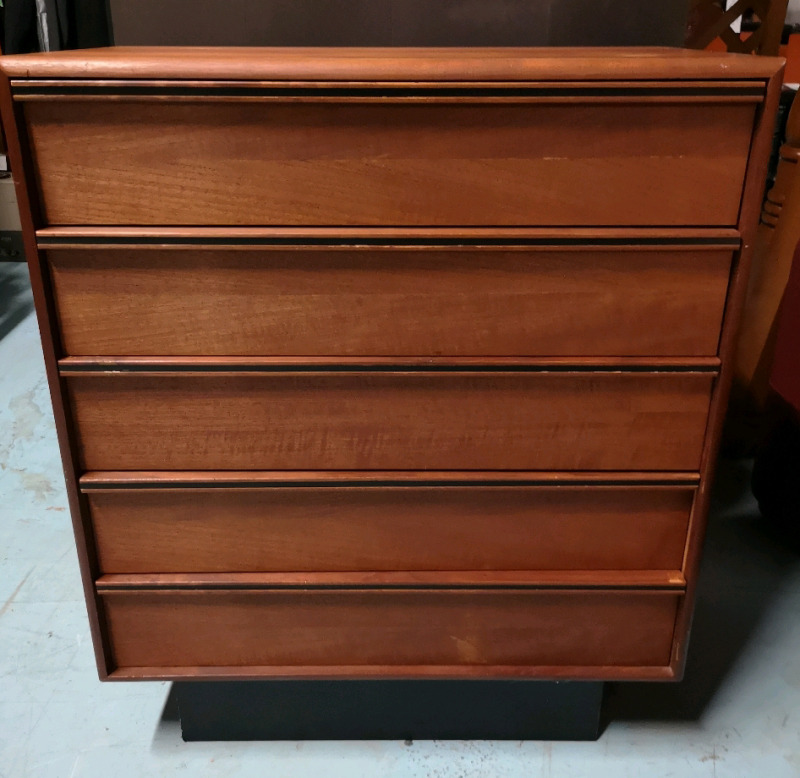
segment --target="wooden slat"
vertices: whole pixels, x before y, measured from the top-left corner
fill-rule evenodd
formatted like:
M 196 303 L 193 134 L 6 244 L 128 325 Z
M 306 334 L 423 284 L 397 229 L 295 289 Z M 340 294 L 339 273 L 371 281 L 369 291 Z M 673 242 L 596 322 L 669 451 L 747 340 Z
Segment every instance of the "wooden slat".
M 388 571 L 306 572 L 262 572 L 110 574 L 102 575 L 96 583 L 98 591 L 105 595 L 150 591 L 240 590 L 251 592 L 294 589 L 305 590 L 351 589 L 375 591 L 404 589 L 445 590 L 536 589 L 592 589 L 683 590 L 686 582 L 679 570 L 634 570 L 629 571 L 611 570 L 557 570 L 543 571 L 509 570 Z
M 317 487 L 358 485 L 362 488 L 373 486 L 463 486 L 467 485 L 502 486 L 552 486 L 565 485 L 575 488 L 601 486 L 643 486 L 667 488 L 696 485 L 699 481 L 699 474 L 690 472 L 569 472 L 547 471 L 468 471 L 462 472 L 429 470 L 423 471 L 314 471 L 150 471 L 95 471 L 84 474 L 80 479 L 80 489 L 85 492 L 120 489 L 164 490 L 188 487 L 217 488 L 268 488 L 272 486 L 313 486 Z
M 335 481 L 322 488 L 314 485 L 225 488 L 200 486 L 176 489 L 94 489 L 87 492 L 103 578 L 100 583 L 107 587 L 110 574 L 266 572 L 498 570 L 569 571 L 569 579 L 583 571 L 680 569 L 695 488 L 687 486 L 542 486 L 413 484 L 364 487 L 359 481 L 337 487 Z M 585 580 L 598 581 L 596 571 Z
M 762 55 L 776 55 L 779 51 L 786 18 L 788 0 L 733 0 L 721 3 L 716 0 L 693 0 L 691 6 L 689 31 L 687 36 L 686 45 L 692 48 L 704 49 L 716 42 L 722 43 L 728 51 Z M 737 21 L 747 14 L 750 23 L 744 36 L 734 28 Z
M 123 78 L 105 79 L 60 79 L 38 78 L 33 79 L 11 78 L 11 84 L 18 100 L 33 94 L 90 92 L 94 90 L 116 90 L 118 94 L 130 91 L 148 91 L 180 92 L 184 90 L 206 90 L 211 93 L 240 90 L 280 90 L 288 93 L 294 90 L 336 90 L 340 91 L 383 88 L 394 91 L 411 90 L 424 93 L 437 91 L 516 90 L 543 91 L 553 89 L 578 93 L 612 91 L 622 89 L 635 90 L 640 93 L 696 94 L 721 92 L 727 94 L 738 92 L 748 95 L 758 94 L 763 98 L 764 86 L 760 80 L 693 80 L 689 82 L 662 80 L 609 80 L 601 83 L 589 80 L 552 81 L 540 80 L 533 82 L 505 81 L 479 81 L 464 79 L 458 82 L 402 81 L 381 82 L 358 80 L 345 81 L 273 80 L 203 80 L 127 79 Z
M 133 82 L 80 80 L 56 86 L 52 80 L 16 81 L 13 86 L 15 102 L 86 102 L 177 103 L 192 102 L 225 103 L 276 102 L 317 104 L 324 103 L 368 104 L 390 102 L 400 104 L 455 104 L 466 103 L 488 105 L 495 103 L 543 105 L 563 105 L 572 103 L 617 105 L 632 104 L 757 104 L 763 100 L 764 91 L 762 82 L 620 82 L 612 81 L 600 83 L 575 82 L 496 85 L 492 83 L 482 86 L 472 83 L 446 84 L 418 83 L 406 86 L 387 82 L 357 85 L 337 83 L 333 85 L 286 83 L 271 85 L 260 82 L 236 85 L 226 82 L 156 82 L 141 80 Z
M 51 226 L 36 230 L 40 248 L 135 248 L 140 251 L 157 250 L 179 250 L 186 247 L 216 251 L 222 248 L 252 250 L 255 245 L 265 248 L 279 244 L 281 250 L 328 250 L 381 245 L 390 248 L 414 246 L 431 250 L 451 251 L 455 245 L 462 250 L 481 250 L 486 246 L 498 246 L 506 250 L 530 251 L 539 248 L 568 251 L 612 246 L 619 252 L 673 249 L 707 250 L 736 249 L 741 245 L 738 230 L 727 228 L 673 228 L 564 227 L 555 229 L 545 227 L 437 228 L 411 227 L 373 228 L 329 227 L 163 227 Z
M 371 105 L 391 103 L 401 105 L 492 105 L 496 104 L 550 106 L 573 104 L 578 101 L 583 105 L 595 104 L 624 106 L 649 104 L 662 105 L 755 105 L 762 101 L 762 94 L 702 94 L 690 95 L 624 94 L 607 96 L 588 94 L 573 95 L 499 94 L 480 95 L 468 92 L 458 95 L 417 94 L 393 95 L 388 99 L 384 91 L 367 94 L 322 95 L 311 92 L 303 94 L 260 94 L 241 96 L 218 94 L 198 94 L 190 90 L 180 95 L 153 93 L 137 94 L 25 93 L 15 96 L 16 101 L 23 103 L 98 103 L 185 104 L 189 103 L 220 104 L 235 104 L 250 103 L 316 105 L 324 104 Z
M 427 371 L 447 372 L 526 371 L 572 373 L 627 371 L 648 372 L 717 373 L 720 363 L 718 357 L 512 357 L 489 356 L 447 357 L 435 356 L 363 356 L 252 356 L 122 357 L 120 356 L 63 357 L 59 362 L 60 373 L 65 376 L 123 374 L 152 375 L 222 375 L 274 373 L 297 374 L 312 372 L 390 372 L 399 373 Z
M 668 250 L 638 252 L 618 249 L 565 251 L 446 250 L 368 248 L 344 250 L 253 249 L 249 251 L 194 250 L 141 253 L 137 250 L 51 250 L 47 252 L 65 351 L 73 355 L 404 355 L 503 355 L 614 356 L 714 355 L 717 349 L 732 255 L 731 250 Z
M 11 78 L 172 79 L 367 81 L 462 81 L 466 77 L 470 80 L 485 81 L 591 80 L 768 79 L 780 69 L 783 60 L 761 56 L 756 62 L 745 56 L 664 48 L 627 48 L 614 51 L 604 48 L 435 47 L 339 48 L 182 47 L 119 47 L 3 57 L 0 67 Z
M 381 373 L 316 373 L 206 376 L 72 375 L 68 380 L 71 406 L 77 420 L 82 467 L 89 470 L 224 469 L 430 469 L 693 470 L 698 466 L 713 375 L 670 373 Z
M 396 105 L 155 103 L 101 102 L 25 103 L 46 220 L 51 225 L 104 224 L 110 225 L 495 226 L 586 226 L 615 225 L 734 226 L 737 217 L 755 105 L 710 104 L 700 111 L 697 105 Z M 547 180 L 546 188 L 532 183 Z
M 184 681 L 189 679 L 204 680 L 325 679 L 378 679 L 383 680 L 420 679 L 502 679 L 615 681 L 626 680 L 649 681 L 674 681 L 674 673 L 670 667 L 654 666 L 587 666 L 553 665 L 549 666 L 501 665 L 468 666 L 464 665 L 328 665 L 322 666 L 216 666 L 127 667 L 114 670 L 108 677 L 108 681 Z

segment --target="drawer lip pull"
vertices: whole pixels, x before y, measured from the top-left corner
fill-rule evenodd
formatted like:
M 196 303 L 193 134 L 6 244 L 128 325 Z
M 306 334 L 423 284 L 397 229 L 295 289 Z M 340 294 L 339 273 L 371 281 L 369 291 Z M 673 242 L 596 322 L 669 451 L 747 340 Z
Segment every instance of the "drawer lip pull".
M 655 78 L 634 80 L 615 78 L 601 81 L 572 78 L 559 80 L 552 77 L 539 79 L 495 80 L 458 79 L 455 83 L 436 79 L 376 81 L 355 78 L 346 80 L 299 79 L 228 79 L 189 78 L 173 79 L 116 77 L 112 78 L 79 77 L 55 78 L 44 77 L 10 78 L 12 87 L 47 88 L 99 87 L 162 88 L 172 89 L 176 87 L 226 91 L 232 88 L 274 89 L 279 90 L 335 88 L 339 90 L 371 88 L 394 89 L 411 89 L 426 91 L 457 88 L 462 90 L 485 89 L 503 90 L 508 89 L 543 89 L 554 88 L 576 90 L 602 88 L 630 88 L 648 91 L 666 89 L 710 89 L 722 87 L 729 89 L 765 89 L 759 78 L 747 77 L 734 80 L 717 77 L 700 78 L 682 82 Z
M 675 679 L 676 674 L 672 666 L 660 665 L 601 666 L 597 665 L 492 665 L 306 665 L 222 666 L 127 666 L 114 669 L 107 677 L 107 681 L 182 681 L 188 678 L 207 680 L 310 679 L 330 678 L 396 680 L 426 679 L 431 680 L 451 678 L 488 680 L 494 678 L 552 680 L 576 680 L 597 681 L 630 679 L 637 680 L 667 681 Z
M 370 488 L 403 487 L 411 488 L 446 487 L 504 488 L 508 487 L 631 488 L 695 489 L 699 484 L 699 474 L 692 472 L 629 472 L 485 471 L 257 471 L 169 471 L 147 472 L 123 471 L 96 471 L 83 474 L 79 481 L 81 491 L 85 493 L 100 491 L 127 490 L 261 489 L 294 487 L 335 488 Z
M 567 247 L 575 250 L 608 247 L 622 250 L 651 249 L 738 249 L 742 239 L 736 229 L 708 227 L 692 228 L 487 228 L 477 227 L 428 229 L 411 227 L 341 228 L 178 227 L 65 227 L 42 227 L 36 234 L 41 249 L 101 247 L 118 248 L 130 247 L 139 249 L 197 247 L 219 248 L 225 246 L 255 249 L 313 247 L 382 250 L 417 248 L 476 248 L 528 249 Z
M 213 573 L 149 574 L 105 574 L 96 581 L 98 594 L 109 595 L 119 592 L 129 594 L 140 591 L 159 592 L 191 591 L 196 592 L 261 592 L 273 590 L 375 591 L 386 592 L 458 590 L 463 591 L 486 592 L 500 590 L 527 590 L 563 592 L 572 591 L 600 591 L 683 592 L 687 582 L 679 570 L 591 571 L 569 570 L 563 571 L 440 571 L 423 572 L 391 571 L 349 573 L 333 572 Z
M 218 375 L 222 373 L 366 373 L 379 372 L 397 374 L 410 373 L 484 373 L 501 372 L 615 373 L 658 374 L 667 372 L 717 374 L 721 364 L 719 357 L 581 357 L 431 357 L 425 356 L 413 357 L 393 356 L 347 357 L 337 356 L 315 357 L 92 357 L 66 357 L 58 361 L 61 376 L 80 375 L 94 375 L 123 376 L 127 374 L 180 375 Z
M 171 84 L 162 83 L 76 80 L 69 82 L 51 82 L 33 79 L 12 81 L 13 96 L 16 101 L 81 101 L 123 98 L 126 102 L 162 100 L 216 102 L 244 102 L 249 100 L 320 102 L 448 102 L 453 101 L 478 104 L 491 101 L 510 102 L 696 102 L 763 102 L 765 89 L 761 81 L 716 81 L 672 83 L 664 82 L 585 82 L 493 84 L 429 84 L 407 85 L 394 83 L 305 85 L 301 83 L 276 85 L 267 83 L 233 84 L 218 83 L 209 85 L 176 81 Z

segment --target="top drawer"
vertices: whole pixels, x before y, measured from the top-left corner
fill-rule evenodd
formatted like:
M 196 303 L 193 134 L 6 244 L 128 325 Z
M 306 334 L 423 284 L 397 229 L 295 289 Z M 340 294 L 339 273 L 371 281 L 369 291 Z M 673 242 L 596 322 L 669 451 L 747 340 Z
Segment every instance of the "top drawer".
M 741 94 L 698 87 L 573 87 L 568 84 L 557 89 L 526 89 L 414 93 L 381 90 L 362 96 L 310 88 L 298 96 L 255 89 L 233 91 L 175 87 L 166 100 L 164 90 L 133 94 L 111 87 L 90 96 L 77 87 L 63 94 L 20 94 L 29 133 L 45 223 L 52 225 L 104 225 L 522 226 L 606 225 L 725 226 L 736 225 L 758 95 L 751 88 Z

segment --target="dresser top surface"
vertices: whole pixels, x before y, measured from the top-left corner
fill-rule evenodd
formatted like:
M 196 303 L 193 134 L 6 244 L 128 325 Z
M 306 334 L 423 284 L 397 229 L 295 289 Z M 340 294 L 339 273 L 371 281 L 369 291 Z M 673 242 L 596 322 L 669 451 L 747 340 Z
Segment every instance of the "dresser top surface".
M 196 79 L 266 81 L 497 81 L 646 80 L 767 79 L 778 73 L 784 64 L 782 58 L 664 48 L 350 48 L 167 47 L 110 47 L 0 57 L 0 70 L 13 79 Z

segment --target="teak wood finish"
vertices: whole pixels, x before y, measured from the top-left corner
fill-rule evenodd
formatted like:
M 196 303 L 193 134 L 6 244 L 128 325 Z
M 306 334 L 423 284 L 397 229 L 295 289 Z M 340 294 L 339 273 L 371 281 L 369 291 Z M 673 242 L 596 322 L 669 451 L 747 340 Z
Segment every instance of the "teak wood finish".
M 302 669 L 331 665 L 397 667 L 440 666 L 447 676 L 461 666 L 571 665 L 589 667 L 605 665 L 656 667 L 668 664 L 678 595 L 671 592 L 575 592 L 469 589 L 447 590 L 390 590 L 373 589 L 310 591 L 172 591 L 166 588 L 156 591 L 128 590 L 103 593 L 115 662 L 118 667 L 159 666 L 166 669 L 182 664 L 211 667 L 280 666 Z
M 658 49 L 111 49 L 2 58 L 0 97 L 18 195 L 97 659 L 101 678 L 479 678 L 670 679 L 682 675 L 713 468 L 731 377 L 730 361 L 760 206 L 782 65 L 777 59 Z
M 198 356 L 206 355 L 415 356 L 427 353 L 454 356 L 679 356 L 716 354 L 733 252 L 713 245 L 682 249 L 658 242 L 636 249 L 619 236 L 608 246 L 528 246 L 524 242 L 503 246 L 268 246 L 247 243 L 231 249 L 180 246 L 97 250 L 92 247 L 47 250 L 64 351 L 68 354 Z M 663 328 L 641 328 L 640 322 L 651 316 L 662 322 Z
M 373 485 L 355 478 L 349 485 L 339 486 L 336 481 L 265 486 L 214 487 L 214 482 L 176 488 L 134 488 L 117 483 L 113 488 L 94 490 L 84 482 L 97 542 L 100 571 L 104 574 L 192 572 L 474 570 L 677 570 L 681 567 L 694 489 L 687 485 L 576 486 L 512 485 L 490 480 L 467 485 L 446 483 Z M 607 539 L 603 545 L 596 542 L 600 533 Z
M 208 470 L 235 469 L 280 470 L 423 469 L 612 470 L 696 470 L 699 465 L 714 373 L 561 372 L 337 371 L 323 373 L 276 371 L 257 374 L 219 376 L 205 371 L 175 375 L 124 373 L 68 376 L 66 383 L 71 413 L 77 424 L 76 451 L 83 470 Z
M 735 225 L 755 108 L 754 103 L 711 102 L 699 111 L 697 103 L 578 102 L 550 105 L 545 97 L 524 102 L 499 92 L 495 102 L 478 104 L 466 94 L 459 103 L 439 103 L 435 92 L 409 104 L 381 96 L 379 104 L 359 104 L 344 94 L 324 103 L 285 102 L 281 95 L 264 102 L 247 98 L 222 103 L 198 97 L 186 102 L 86 101 L 79 92 L 66 100 L 23 103 L 45 222 L 52 225 L 104 224 L 160 225 L 168 212 L 173 223 L 192 225 L 512 226 L 521 225 Z M 191 158 L 190 148 L 202 155 L 202 164 Z M 592 190 L 606 192 L 604 197 L 585 197 Z M 547 187 L 531 187 L 536 180 L 547 181 Z

